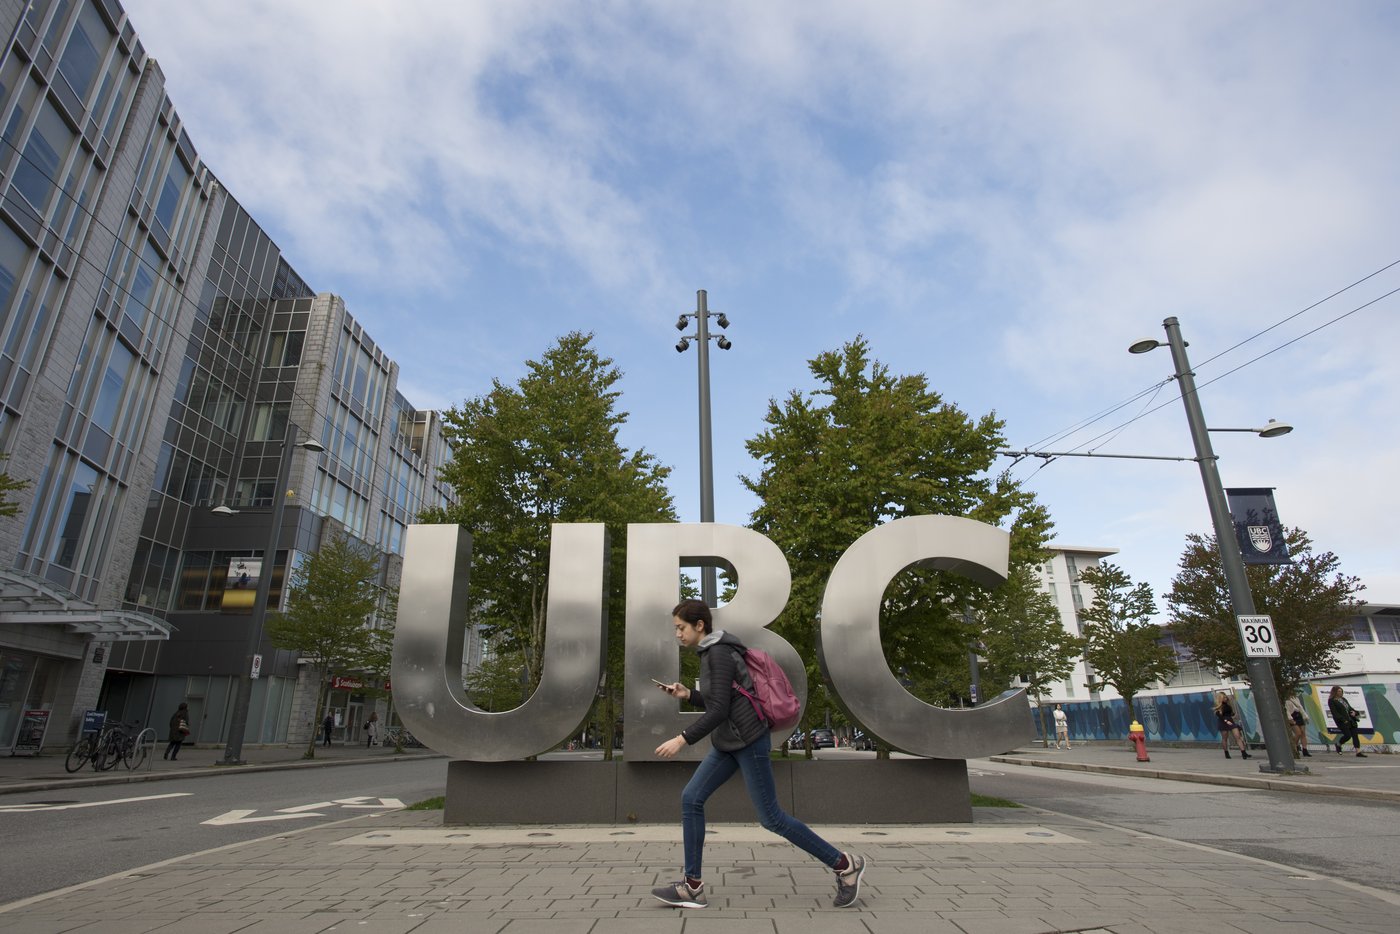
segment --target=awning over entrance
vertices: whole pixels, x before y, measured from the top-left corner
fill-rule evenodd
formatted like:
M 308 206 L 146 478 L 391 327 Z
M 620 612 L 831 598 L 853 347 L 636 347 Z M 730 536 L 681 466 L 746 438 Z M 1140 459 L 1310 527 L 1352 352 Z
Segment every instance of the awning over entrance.
M 166 621 L 152 615 L 120 609 L 103 609 L 48 581 L 18 569 L 0 569 L 0 625 L 63 625 L 69 633 L 91 635 L 98 641 L 168 640 L 173 627 Z

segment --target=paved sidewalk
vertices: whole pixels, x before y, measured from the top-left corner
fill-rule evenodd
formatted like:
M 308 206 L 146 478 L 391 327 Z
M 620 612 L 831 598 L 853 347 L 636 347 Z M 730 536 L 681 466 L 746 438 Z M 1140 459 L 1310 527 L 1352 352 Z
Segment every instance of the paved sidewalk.
M 832 875 L 785 842 L 752 826 L 712 825 L 706 852 L 710 907 L 696 912 L 669 908 L 649 897 L 650 888 L 676 878 L 680 844 L 677 826 L 443 828 L 440 812 L 388 812 L 237 844 L 142 868 L 70 889 L 0 906 L 0 928 L 15 934 L 57 934 L 79 930 L 205 934 L 309 934 L 337 931 L 382 934 L 943 934 L 1031 934 L 1072 931 L 1117 934 L 1276 934 L 1280 932 L 1392 933 L 1400 903 L 1399 896 L 1246 857 L 1023 809 L 978 809 L 972 825 L 924 827 L 821 827 L 839 845 L 865 852 L 871 865 L 854 909 L 834 911 Z
M 872 862 L 856 909 L 834 911 L 830 873 L 757 826 L 711 825 L 707 846 L 709 909 L 683 912 L 659 904 L 648 891 L 676 878 L 681 836 L 677 826 L 442 827 L 441 812 L 390 811 L 219 848 L 0 906 L 0 929 L 17 934 L 61 934 L 68 931 L 288 934 L 353 931 L 413 934 L 749 934 L 1032 934 L 1073 931 L 1118 934 L 1263 934 L 1267 932 L 1393 932 L 1400 895 L 1214 849 L 1028 809 L 977 808 L 971 825 L 816 827 L 839 845 L 866 853 Z M 1060 750 L 1027 747 L 994 760 L 1237 785 L 1261 782 L 1372 796 L 1396 794 L 1400 757 L 1314 755 L 1312 776 L 1262 776 L 1256 765 L 1200 748 L 1153 748 L 1150 763 L 1137 763 L 1131 748 L 1103 743 Z M 177 764 L 155 760 L 149 772 L 68 776 L 61 757 L 0 759 L 0 793 L 68 785 L 220 774 L 222 749 L 184 749 Z M 297 768 L 393 760 L 393 748 L 318 747 L 316 760 L 305 762 L 300 747 L 247 747 L 248 769 Z
M 166 743 L 160 742 L 146 763 L 130 772 L 122 764 L 107 772 L 97 772 L 89 764 L 73 774 L 65 770 L 65 756 L 62 752 L 35 757 L 25 756 L 0 757 L 0 794 L 29 792 L 61 788 L 151 781 L 177 777 L 183 778 L 224 774 L 231 768 L 249 771 L 314 767 L 369 762 L 386 762 L 397 757 L 393 747 L 335 744 L 328 747 L 317 745 L 315 759 L 304 759 L 305 745 L 244 745 L 243 754 L 246 765 L 230 767 L 217 764 L 224 754 L 224 746 L 182 747 L 176 762 L 162 759 Z M 428 748 L 405 748 L 403 755 L 439 756 Z
M 1299 758 L 1298 764 L 1309 769 L 1307 774 L 1281 775 L 1259 771 L 1259 766 L 1268 762 L 1264 750 L 1251 750 L 1252 759 L 1242 761 L 1235 749 L 1227 761 L 1219 748 L 1148 746 L 1149 762 L 1137 762 L 1134 748 L 1126 743 L 1099 742 L 1075 745 L 1069 749 L 1043 748 L 1039 743 L 1023 746 L 1011 753 L 990 757 L 993 762 L 1214 784 L 1302 793 L 1336 795 L 1400 802 L 1400 755 L 1369 753 L 1366 758 L 1356 758 L 1349 748 L 1340 756 L 1329 749 L 1314 746 L 1311 758 Z

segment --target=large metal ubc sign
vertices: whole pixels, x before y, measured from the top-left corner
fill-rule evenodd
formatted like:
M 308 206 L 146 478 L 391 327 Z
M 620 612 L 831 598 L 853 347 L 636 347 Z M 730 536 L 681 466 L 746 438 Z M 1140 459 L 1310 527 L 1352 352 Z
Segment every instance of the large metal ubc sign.
M 515 760 L 546 752 L 573 736 L 586 720 L 603 680 L 606 659 L 607 537 L 603 524 L 555 524 L 552 532 L 545 639 L 540 686 L 519 708 L 491 713 L 475 707 L 461 688 L 462 651 L 470 577 L 471 535 L 455 525 L 413 525 L 407 535 L 392 670 L 396 707 L 406 726 L 429 747 L 458 759 L 486 762 Z M 976 709 L 954 710 L 934 707 L 909 694 L 889 668 L 879 642 L 879 606 L 886 587 L 903 569 L 919 567 L 950 571 L 991 586 L 1006 581 L 1009 555 L 1009 533 L 981 522 L 951 516 L 915 516 L 882 525 L 855 541 L 832 569 L 821 607 L 817 661 L 839 701 L 868 731 L 895 749 L 927 757 L 962 759 L 1000 753 L 1024 741 L 1029 729 L 1029 704 L 1023 691 L 1009 692 Z M 627 759 L 632 762 L 656 760 L 652 749 L 700 715 L 682 711 L 677 701 L 651 688 L 653 679 L 670 682 L 679 676 L 679 659 L 668 614 L 678 598 L 678 569 L 709 564 L 727 569 L 738 583 L 732 601 L 714 610 L 714 625 L 771 654 L 785 670 L 805 708 L 807 681 L 802 659 L 790 644 L 767 628 L 785 607 L 791 588 L 790 568 L 777 546 L 759 532 L 735 526 L 702 523 L 628 525 L 625 688 Z M 703 742 L 681 754 L 693 758 L 704 754 Z

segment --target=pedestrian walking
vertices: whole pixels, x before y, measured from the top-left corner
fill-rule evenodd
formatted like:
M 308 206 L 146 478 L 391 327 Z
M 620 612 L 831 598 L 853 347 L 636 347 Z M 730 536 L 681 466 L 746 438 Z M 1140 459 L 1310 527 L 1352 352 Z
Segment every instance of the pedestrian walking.
M 178 754 L 183 743 L 190 732 L 188 704 L 182 701 L 169 721 L 168 744 L 162 758 L 174 761 L 178 759 Z
M 377 712 L 372 712 L 369 717 L 366 723 L 366 744 L 368 748 L 379 744 L 379 724 Z
M 702 909 L 709 904 L 702 879 L 706 799 L 737 772 L 741 772 L 762 826 L 785 838 L 835 871 L 835 908 L 847 908 L 856 901 L 867 862 L 861 855 L 841 852 L 779 806 L 770 757 L 771 742 L 769 728 L 750 701 L 734 687 L 736 682 L 752 692 L 752 680 L 742 660 L 745 647 L 734 635 L 713 629 L 711 610 L 703 601 L 691 599 L 681 602 L 672 612 L 676 640 L 684 647 L 696 650 L 700 657 L 700 690 L 692 690 L 679 683 L 658 684 L 661 690 L 705 711 L 698 721 L 654 750 L 657 756 L 668 759 L 709 735 L 712 747 L 682 792 L 684 876 L 680 881 L 651 890 L 654 897 L 671 906 Z
M 1062 738 L 1066 749 L 1071 748 L 1069 738 L 1067 716 L 1063 710 L 1062 705 L 1057 703 L 1054 708 L 1053 715 L 1056 738 L 1055 746 L 1059 749 Z
M 331 746 L 331 739 L 333 730 L 335 726 L 335 720 L 333 712 L 328 709 L 322 723 L 323 740 L 322 745 L 327 747 Z
M 1357 757 L 1367 757 L 1360 749 L 1359 731 L 1360 713 L 1345 699 L 1342 685 L 1334 685 L 1329 693 L 1328 706 L 1338 731 L 1335 741 L 1335 748 L 1338 755 L 1342 755 L 1344 743 L 1350 738 Z
M 1295 754 L 1304 757 L 1311 757 L 1308 749 L 1307 728 L 1307 716 L 1301 700 L 1296 696 L 1291 696 L 1285 703 L 1285 708 L 1289 721 L 1289 726 L 1293 736 Z
M 1247 759 L 1251 758 L 1244 739 L 1242 730 L 1237 721 L 1234 709 L 1225 691 L 1217 692 L 1215 705 L 1213 709 L 1217 718 L 1225 758 L 1230 759 L 1229 746 L 1229 739 L 1232 734 L 1236 738 L 1242 759 Z

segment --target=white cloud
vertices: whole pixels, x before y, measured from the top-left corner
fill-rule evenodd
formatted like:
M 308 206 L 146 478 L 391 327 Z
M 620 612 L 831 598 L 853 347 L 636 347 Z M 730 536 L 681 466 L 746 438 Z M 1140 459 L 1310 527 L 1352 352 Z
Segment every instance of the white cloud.
M 1391 260 L 1400 187 L 1393 169 L 1396 22 L 1379 6 L 1338 12 L 1315 4 L 778 3 L 464 3 L 283 0 L 238 4 L 127 0 L 137 30 L 169 75 L 169 92 L 203 156 L 315 287 L 336 291 L 403 367 L 403 384 L 434 405 L 483 391 L 567 329 L 595 330 L 627 373 L 632 436 L 667 439 L 678 504 L 693 503 L 690 435 L 672 423 L 693 416 L 693 357 L 672 357 L 670 323 L 702 287 L 734 320 L 735 352 L 714 364 L 732 397 L 716 448 L 731 459 L 720 484 L 745 468 L 741 443 L 759 430 L 763 399 L 806 383 L 804 358 L 863 332 L 895 369 L 928 371 L 936 387 L 973 411 L 998 410 L 1017 444 L 1048 435 L 1171 375 L 1166 353 L 1130 358 L 1125 345 L 1179 315 L 1203 382 L 1400 283 L 1395 270 L 1212 364 L 1210 357 Z M 1346 560 L 1352 544 L 1393 589 L 1396 550 L 1373 531 L 1399 504 L 1375 467 L 1394 468 L 1397 444 L 1386 430 L 1400 401 L 1383 349 L 1397 336 L 1393 298 L 1201 390 L 1214 424 L 1289 418 L 1299 431 L 1254 453 L 1245 439 L 1221 448 L 1229 476 L 1278 487 L 1280 507 Z M 1122 563 L 1163 588 L 1184 534 L 1208 524 L 1191 464 L 1108 468 L 1066 460 L 1032 476 L 1071 539 L 1123 548 Z M 1177 401 L 1119 435 L 1114 450 L 1184 453 L 1189 444 Z M 747 494 L 731 489 L 719 495 L 743 522 Z M 1359 494 L 1370 512 L 1337 505 Z

